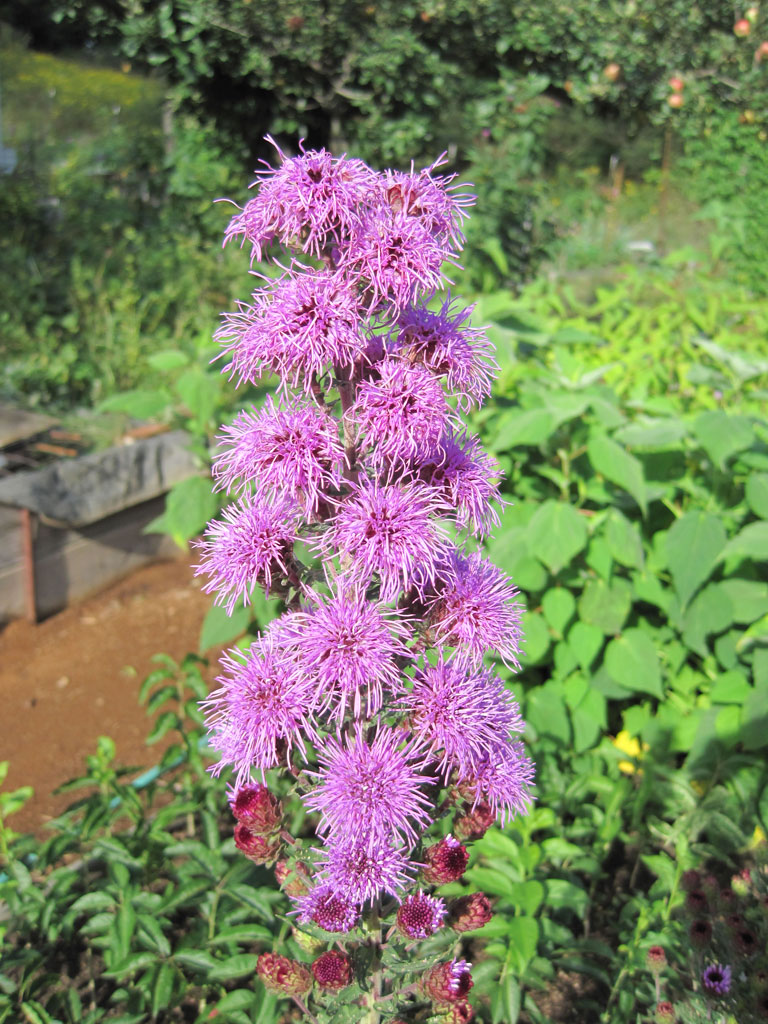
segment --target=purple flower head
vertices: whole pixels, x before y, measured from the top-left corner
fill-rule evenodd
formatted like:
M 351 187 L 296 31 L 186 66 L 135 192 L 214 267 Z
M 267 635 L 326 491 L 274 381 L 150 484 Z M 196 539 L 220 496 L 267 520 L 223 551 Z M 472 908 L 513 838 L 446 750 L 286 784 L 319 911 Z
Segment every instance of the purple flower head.
M 517 600 L 518 594 L 510 579 L 489 560 L 483 559 L 478 552 L 468 553 L 453 549 L 437 567 L 437 582 L 434 593 L 428 600 L 429 622 L 437 644 L 456 647 L 464 651 L 475 661 L 481 661 L 486 652 L 493 650 L 498 652 L 506 664 L 519 668 L 518 659 L 522 637 L 520 622 L 523 609 Z
M 730 966 L 716 963 L 706 967 L 702 973 L 702 983 L 705 989 L 709 992 L 718 995 L 725 995 L 730 991 L 732 975 Z
M 252 243 L 252 259 L 261 259 L 264 247 L 276 239 L 285 245 L 300 246 L 303 251 L 318 257 L 330 243 L 340 241 L 349 233 L 357 218 L 357 207 L 377 184 L 377 175 L 362 161 L 341 156 L 335 159 L 328 151 L 303 151 L 294 158 L 287 158 L 268 135 L 265 139 L 274 146 L 280 159 L 280 165 L 275 169 L 265 163 L 265 170 L 257 171 L 259 191 L 231 221 L 225 234 L 225 243 L 237 237 Z
M 365 586 L 378 574 L 380 599 L 386 603 L 394 600 L 401 589 L 415 588 L 421 593 L 434 580 L 438 561 L 446 544 L 444 528 L 437 518 L 442 510 L 433 492 L 425 484 L 401 478 L 397 483 L 382 484 L 364 477 L 352 486 L 351 493 L 340 505 L 329 530 L 319 542 L 326 557 L 342 551 L 350 559 L 344 573 L 353 582 Z
M 500 741 L 496 748 L 479 762 L 462 782 L 462 788 L 474 793 L 474 803 L 485 802 L 491 807 L 503 827 L 517 814 L 527 813 L 532 801 L 531 790 L 534 776 L 534 764 L 526 755 L 522 741 Z
M 294 743 L 305 753 L 304 737 L 316 742 L 317 736 L 310 715 L 314 693 L 312 683 L 297 672 L 291 654 L 279 646 L 270 634 L 254 640 L 244 664 L 239 651 L 228 652 L 220 663 L 229 672 L 215 680 L 221 685 L 201 705 L 206 713 L 206 725 L 211 733 L 211 745 L 221 753 L 220 761 L 211 769 L 217 776 L 226 765 L 232 765 L 237 775 L 236 789 L 249 783 L 252 767 L 263 772 L 276 764 L 283 749 L 289 751 Z
M 335 702 L 333 714 L 341 722 L 350 703 L 355 717 L 359 717 L 364 706 L 367 718 L 376 713 L 382 705 L 385 688 L 394 691 L 400 689 L 400 673 L 395 658 L 410 657 L 411 652 L 405 643 L 410 634 L 403 619 L 386 618 L 383 606 L 367 600 L 356 588 L 342 586 L 338 593 L 329 598 L 314 595 L 315 607 L 311 610 L 294 614 L 287 629 L 290 640 L 297 652 L 300 669 L 314 681 L 318 701 Z
M 335 891 L 353 903 L 363 904 L 374 900 L 384 893 L 395 895 L 409 883 L 410 865 L 401 848 L 393 848 L 388 838 L 378 838 L 372 843 L 344 837 L 335 840 L 322 850 L 323 860 L 320 877 Z
M 291 501 L 283 500 L 261 504 L 247 496 L 224 509 L 221 520 L 212 520 L 209 524 L 204 538 L 196 544 L 203 557 L 195 569 L 195 575 L 205 574 L 210 578 L 202 588 L 205 593 L 217 592 L 216 603 L 225 605 L 229 615 L 240 598 L 248 605 L 253 586 L 260 585 L 269 593 L 274 575 L 289 577 L 293 560 L 293 546 L 298 536 L 297 508 Z
M 398 909 L 397 914 L 397 926 L 408 938 L 423 939 L 433 934 L 441 927 L 446 914 L 446 908 L 444 900 L 438 897 L 427 895 L 422 890 L 405 898 Z
M 329 885 L 320 884 L 315 886 L 307 893 L 299 898 L 297 904 L 300 922 L 305 923 L 311 920 L 326 931 L 344 933 L 350 931 L 355 925 L 360 915 L 359 904 L 336 892 Z
M 447 506 L 456 510 L 456 520 L 458 525 L 478 535 L 486 534 L 495 526 L 499 526 L 500 520 L 492 502 L 501 502 L 499 491 L 500 468 L 493 457 L 484 452 L 477 437 L 467 437 L 465 433 L 449 433 L 444 435 L 440 441 L 418 465 L 420 477 L 438 492 L 441 499 Z
M 412 845 L 429 822 L 430 801 L 420 787 L 434 781 L 433 777 L 421 774 L 425 754 L 404 741 L 403 732 L 381 725 L 369 743 L 359 722 L 343 740 L 330 736 L 318 751 L 319 771 L 307 773 L 316 778 L 318 784 L 303 800 L 308 809 L 320 812 L 322 816 L 318 831 L 322 834 L 330 834 L 334 841 L 347 842 L 354 839 L 372 845 L 397 832 Z
M 345 284 L 341 276 L 294 265 L 288 273 L 255 293 L 253 306 L 241 306 L 237 313 L 228 315 L 215 337 L 232 357 L 224 369 L 240 382 L 256 382 L 263 374 L 274 373 L 280 376 L 283 388 L 300 387 L 309 390 L 314 376 L 322 376 L 330 366 L 351 366 L 365 351 L 366 341 L 360 330 L 361 311 L 358 298 Z
M 350 281 L 357 282 L 363 294 L 363 301 L 369 313 L 383 304 L 389 304 L 396 310 L 401 310 L 418 296 L 439 290 L 443 283 L 441 268 L 445 261 L 456 262 L 449 244 L 435 236 L 421 219 L 403 214 L 394 214 L 389 206 L 382 205 L 369 211 L 353 235 L 349 246 L 341 256 L 340 269 Z
M 457 768 L 461 777 L 469 775 L 512 733 L 522 731 L 524 727 L 516 702 L 493 672 L 482 667 L 474 667 L 466 658 L 459 655 L 448 659 L 441 653 L 435 665 L 426 664 L 416 671 L 412 690 L 402 699 L 401 706 L 406 712 L 413 735 L 440 756 L 439 767 L 446 780 L 453 769 Z
M 434 373 L 445 378 L 449 391 L 456 394 L 461 408 L 467 409 L 474 404 L 480 405 L 489 395 L 498 367 L 493 355 L 493 347 L 488 341 L 482 329 L 471 327 L 468 322 L 475 306 L 453 310 L 453 301 L 449 295 L 438 312 L 433 312 L 422 306 L 405 308 L 400 314 L 392 334 L 396 351 L 406 354 L 412 361 L 422 363 Z
M 409 458 L 424 455 L 437 444 L 445 428 L 450 411 L 439 381 L 424 367 L 388 357 L 377 362 L 369 378 L 358 385 L 356 402 L 349 414 L 351 421 L 357 424 L 365 444 L 376 461 L 402 462 Z
M 316 510 L 321 498 L 340 486 L 345 453 L 338 435 L 338 425 L 323 409 L 298 401 L 285 408 L 276 407 L 270 396 L 261 411 L 241 412 L 232 425 L 224 427 L 220 439 L 222 447 L 213 464 L 213 473 L 220 486 L 230 490 L 238 480 L 241 487 L 251 484 L 258 496 L 286 496 L 297 500 L 307 509 Z
M 456 175 L 442 176 L 433 174 L 434 170 L 447 162 L 444 154 L 430 166 L 416 173 L 412 165 L 410 173 L 388 170 L 380 177 L 381 185 L 387 203 L 394 213 L 419 219 L 433 235 L 442 238 L 450 238 L 455 248 L 460 249 L 464 241 L 461 227 L 463 219 L 467 217 L 466 207 L 474 205 L 475 195 L 458 190 L 462 187 L 452 184 Z

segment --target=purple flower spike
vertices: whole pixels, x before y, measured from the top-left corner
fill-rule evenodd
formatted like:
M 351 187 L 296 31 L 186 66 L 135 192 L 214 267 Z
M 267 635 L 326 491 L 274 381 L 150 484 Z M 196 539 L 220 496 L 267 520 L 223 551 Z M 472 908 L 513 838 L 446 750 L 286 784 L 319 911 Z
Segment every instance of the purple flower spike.
M 332 736 L 318 752 L 320 771 L 307 773 L 319 783 L 305 798 L 305 804 L 310 810 L 319 811 L 322 817 L 318 832 L 331 835 L 336 840 L 358 839 L 372 844 L 387 836 L 398 833 L 411 844 L 415 842 L 420 831 L 429 824 L 429 800 L 420 787 L 435 780 L 421 773 L 425 754 L 414 749 L 413 744 L 405 744 L 403 732 L 381 726 L 371 741 L 367 742 L 362 728 L 358 723 L 352 736 L 347 735 L 344 742 Z
M 445 378 L 449 391 L 457 395 L 460 407 L 466 410 L 474 404 L 480 405 L 490 394 L 492 382 L 499 370 L 493 355 L 493 348 L 482 330 L 468 325 L 474 306 L 456 310 L 450 295 L 436 313 L 422 306 L 410 307 L 402 311 L 392 334 L 396 351 L 404 353 L 413 361 L 422 363 L 432 372 Z
M 508 577 L 491 562 L 476 552 L 470 554 L 454 549 L 438 567 L 435 592 L 428 600 L 429 622 L 437 644 L 460 648 L 475 661 L 480 661 L 487 652 L 493 650 L 498 652 L 506 664 L 519 668 L 520 645 L 522 640 L 521 619 L 523 609 L 518 600 L 518 592 Z
M 333 890 L 351 902 L 362 904 L 373 901 L 385 893 L 396 895 L 410 882 L 409 873 L 410 865 L 402 850 L 393 848 L 388 839 L 378 839 L 372 844 L 345 838 L 335 841 L 323 850 L 324 861 L 322 865 L 321 876 Z
M 262 504 L 246 497 L 224 509 L 221 520 L 210 521 L 204 538 L 195 545 L 204 555 L 195 569 L 195 575 L 205 574 L 210 577 L 202 589 L 206 593 L 217 592 L 216 603 L 225 605 L 229 615 L 240 598 L 248 605 L 253 587 L 259 585 L 269 594 L 274 575 L 290 577 L 293 558 L 293 546 L 298 536 L 297 509 L 294 504 L 286 500 Z
M 706 967 L 702 973 L 702 984 L 707 991 L 716 995 L 725 995 L 730 991 L 732 975 L 730 966 L 716 963 Z
M 326 599 L 314 594 L 317 605 L 313 610 L 295 613 L 289 620 L 286 633 L 297 652 L 300 667 L 314 682 L 318 703 L 335 703 L 333 714 L 341 722 L 350 703 L 355 717 L 359 717 L 364 706 L 367 718 L 376 713 L 382 705 L 385 688 L 395 692 L 401 688 L 400 671 L 395 659 L 399 657 L 410 657 L 411 653 L 405 642 L 410 636 L 404 620 L 385 617 L 383 607 L 367 600 L 361 593 L 353 588 L 344 588 L 336 595 Z
M 357 296 L 348 289 L 340 276 L 294 265 L 289 273 L 254 294 L 254 306 L 240 306 L 239 311 L 226 317 L 216 337 L 232 358 L 224 369 L 240 382 L 254 382 L 270 371 L 280 376 L 284 390 L 290 386 L 310 389 L 314 377 L 320 377 L 333 366 L 350 367 L 364 353 L 367 343 L 360 329 L 361 312 Z
M 261 411 L 241 412 L 232 425 L 224 427 L 220 439 L 222 449 L 213 464 L 213 473 L 220 486 L 230 490 L 238 480 L 241 486 L 251 484 L 258 496 L 287 496 L 298 500 L 305 508 L 316 510 L 321 498 L 340 486 L 345 453 L 338 435 L 338 424 L 322 409 L 300 402 L 295 402 L 285 409 L 277 408 L 270 396 Z
M 412 690 L 401 700 L 414 736 L 429 746 L 430 750 L 441 755 L 439 766 L 446 780 L 454 768 L 458 769 L 460 777 L 468 776 L 514 732 L 521 732 L 524 728 L 517 704 L 493 672 L 482 667 L 473 668 L 466 658 L 459 656 L 446 660 L 442 652 L 436 665 L 427 664 L 416 672 Z
M 314 695 L 312 683 L 297 672 L 291 656 L 269 634 L 254 641 L 244 664 L 240 651 L 228 652 L 220 662 L 229 673 L 216 679 L 221 686 L 200 704 L 206 712 L 206 726 L 211 732 L 211 743 L 221 754 L 220 760 L 211 770 L 217 776 L 226 765 L 232 765 L 237 774 L 236 785 L 238 789 L 249 782 L 252 767 L 263 771 L 277 764 L 282 749 L 289 752 L 294 742 L 305 754 L 305 737 L 316 742 L 317 736 L 310 714 Z
M 466 207 L 473 205 L 476 197 L 471 193 L 460 190 L 462 186 L 451 184 L 457 175 L 442 176 L 433 174 L 434 170 L 447 162 L 444 154 L 429 167 L 415 172 L 412 164 L 410 173 L 388 170 L 382 175 L 381 184 L 387 203 L 395 213 L 420 219 L 433 235 L 443 238 L 450 238 L 457 251 L 462 247 L 464 239 L 461 230 L 462 220 L 467 217 Z
M 401 589 L 416 588 L 420 593 L 434 580 L 438 561 L 446 545 L 444 528 L 437 518 L 442 510 L 434 494 L 422 483 L 402 479 L 395 483 L 382 485 L 363 477 L 352 489 L 352 493 L 341 505 L 329 531 L 321 540 L 326 555 L 338 552 L 348 553 L 350 563 L 344 572 L 352 582 L 367 585 L 375 574 L 379 576 L 381 601 L 388 602 L 394 600 Z
M 497 816 L 502 827 L 517 814 L 527 813 L 532 802 L 531 789 L 534 777 L 534 764 L 526 755 L 522 741 L 500 742 L 492 753 L 486 756 L 465 779 L 460 780 L 463 788 L 474 792 L 474 804 L 485 801 Z
M 388 357 L 376 363 L 370 379 L 362 381 L 358 387 L 356 403 L 350 411 L 350 420 L 358 425 L 364 442 L 375 461 L 403 462 L 407 459 L 426 454 L 439 440 L 444 430 L 450 412 L 440 383 L 426 368 Z
M 261 260 L 264 247 L 276 239 L 286 245 L 299 245 L 304 251 L 318 257 L 331 242 L 343 240 L 356 222 L 358 205 L 377 184 L 377 175 L 362 161 L 344 156 L 334 158 L 328 151 L 301 151 L 300 156 L 287 158 L 268 135 L 266 140 L 274 146 L 280 159 L 280 166 L 274 169 L 265 163 L 265 170 L 257 171 L 261 178 L 253 184 L 259 186 L 259 192 L 230 223 L 225 234 L 225 243 L 238 236 L 252 244 L 252 259 Z
M 297 901 L 300 922 L 304 923 L 312 921 L 328 932 L 346 933 L 354 927 L 360 915 L 359 904 L 338 893 L 326 884 L 320 884 L 315 886 Z
M 447 433 L 418 466 L 420 477 L 438 492 L 440 498 L 447 506 L 456 510 L 456 520 L 458 525 L 478 535 L 485 535 L 501 523 L 492 502 L 502 503 L 499 492 L 500 467 L 493 457 L 484 452 L 477 437 L 468 437 L 463 433 Z

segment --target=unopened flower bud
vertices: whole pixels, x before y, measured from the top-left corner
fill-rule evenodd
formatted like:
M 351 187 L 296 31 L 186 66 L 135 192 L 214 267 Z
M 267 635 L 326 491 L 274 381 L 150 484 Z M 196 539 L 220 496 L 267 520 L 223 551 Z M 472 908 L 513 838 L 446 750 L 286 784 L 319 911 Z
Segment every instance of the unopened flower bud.
M 702 879 L 700 874 L 696 869 L 691 869 L 684 872 L 681 878 L 681 886 L 687 892 L 700 889 L 702 884 Z
M 674 1024 L 676 1017 L 673 1005 L 667 1001 L 662 1001 L 657 1004 L 655 1014 L 655 1020 L 656 1024 Z
M 733 938 L 737 948 L 745 956 L 752 956 L 758 951 L 759 947 L 757 936 L 752 930 L 746 927 L 742 927 L 734 932 Z
M 280 829 L 282 819 L 282 807 L 280 801 L 272 795 L 266 786 L 255 784 L 250 784 L 237 789 L 230 801 L 230 806 L 235 817 L 253 833 L 257 835 L 267 835 Z
M 441 927 L 446 912 L 445 903 L 441 898 L 430 896 L 421 891 L 406 898 L 397 910 L 397 927 L 403 935 L 409 938 L 423 939 L 433 934 Z
M 472 987 L 473 983 L 470 972 L 471 964 L 463 960 L 447 962 L 437 965 L 426 972 L 421 981 L 421 989 L 426 996 L 437 1003 L 453 1003 L 467 994 Z
M 268 990 L 292 996 L 305 994 L 312 987 L 312 976 L 309 970 L 303 965 L 286 957 L 273 953 L 264 953 L 259 956 L 256 971 Z
M 255 834 L 244 824 L 239 823 L 235 828 L 234 838 L 237 848 L 256 864 L 266 864 L 275 859 L 279 851 L 281 844 L 279 840 Z
M 496 815 L 490 806 L 486 803 L 479 803 L 475 808 L 468 811 L 455 820 L 454 829 L 459 839 L 464 840 L 474 840 L 482 838 L 495 821 Z
M 751 873 L 748 869 L 744 869 L 733 876 L 731 882 L 731 888 L 738 896 L 746 896 L 751 886 Z
M 449 923 L 451 928 L 460 933 L 482 927 L 490 921 L 493 915 L 488 897 L 483 892 L 476 892 L 453 901 L 450 907 Z
M 424 852 L 425 865 L 420 873 L 424 881 L 430 884 L 440 885 L 460 879 L 467 867 L 469 859 L 467 848 L 449 834 L 437 844 L 427 848 Z
M 276 880 L 280 886 L 289 896 L 298 897 L 305 895 L 310 889 L 310 878 L 309 871 L 303 863 L 297 862 L 291 864 L 288 860 L 277 861 L 274 868 Z
M 349 957 L 344 953 L 332 950 L 321 954 L 311 965 L 312 973 L 317 983 L 321 988 L 329 990 L 339 990 L 349 985 L 352 977 L 351 964 Z
M 686 898 L 686 908 L 690 911 L 696 913 L 706 912 L 708 909 L 708 900 L 703 890 L 690 890 Z
M 474 1019 L 474 1009 L 470 1003 L 465 999 L 460 999 L 451 1005 L 447 1013 L 440 1016 L 440 1024 L 467 1024 Z
M 646 957 L 646 965 L 648 969 L 652 974 L 657 975 L 663 971 L 667 964 L 667 960 L 665 950 L 660 945 L 653 945 L 648 949 Z

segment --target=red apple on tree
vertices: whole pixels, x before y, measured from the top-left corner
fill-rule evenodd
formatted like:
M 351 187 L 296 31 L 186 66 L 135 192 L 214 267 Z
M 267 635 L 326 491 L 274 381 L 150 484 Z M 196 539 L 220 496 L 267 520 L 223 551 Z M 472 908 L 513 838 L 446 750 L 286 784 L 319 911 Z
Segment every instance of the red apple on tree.
M 746 18 L 742 18 L 737 20 L 733 28 L 734 34 L 738 37 L 742 38 L 749 35 L 751 28 L 750 22 Z
M 619 64 L 615 62 L 611 62 L 603 69 L 603 76 L 611 82 L 615 82 L 619 77 L 621 72 L 621 68 Z
M 682 92 L 684 87 L 684 83 L 682 79 L 678 76 L 672 76 L 669 80 L 668 84 L 673 91 L 677 93 Z
M 684 100 L 682 94 L 678 92 L 674 92 L 668 97 L 667 101 L 668 105 L 674 109 L 678 109 L 683 106 Z

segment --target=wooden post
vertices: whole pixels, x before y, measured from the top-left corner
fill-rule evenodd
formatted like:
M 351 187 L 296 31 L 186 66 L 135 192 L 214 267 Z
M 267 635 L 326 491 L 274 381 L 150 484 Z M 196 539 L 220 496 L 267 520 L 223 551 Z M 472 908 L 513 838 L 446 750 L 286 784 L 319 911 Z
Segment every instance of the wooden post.
M 36 623 L 37 619 L 35 580 L 34 545 L 32 530 L 32 516 L 28 508 L 22 508 L 20 512 L 21 520 L 24 593 L 26 616 L 31 623 Z

